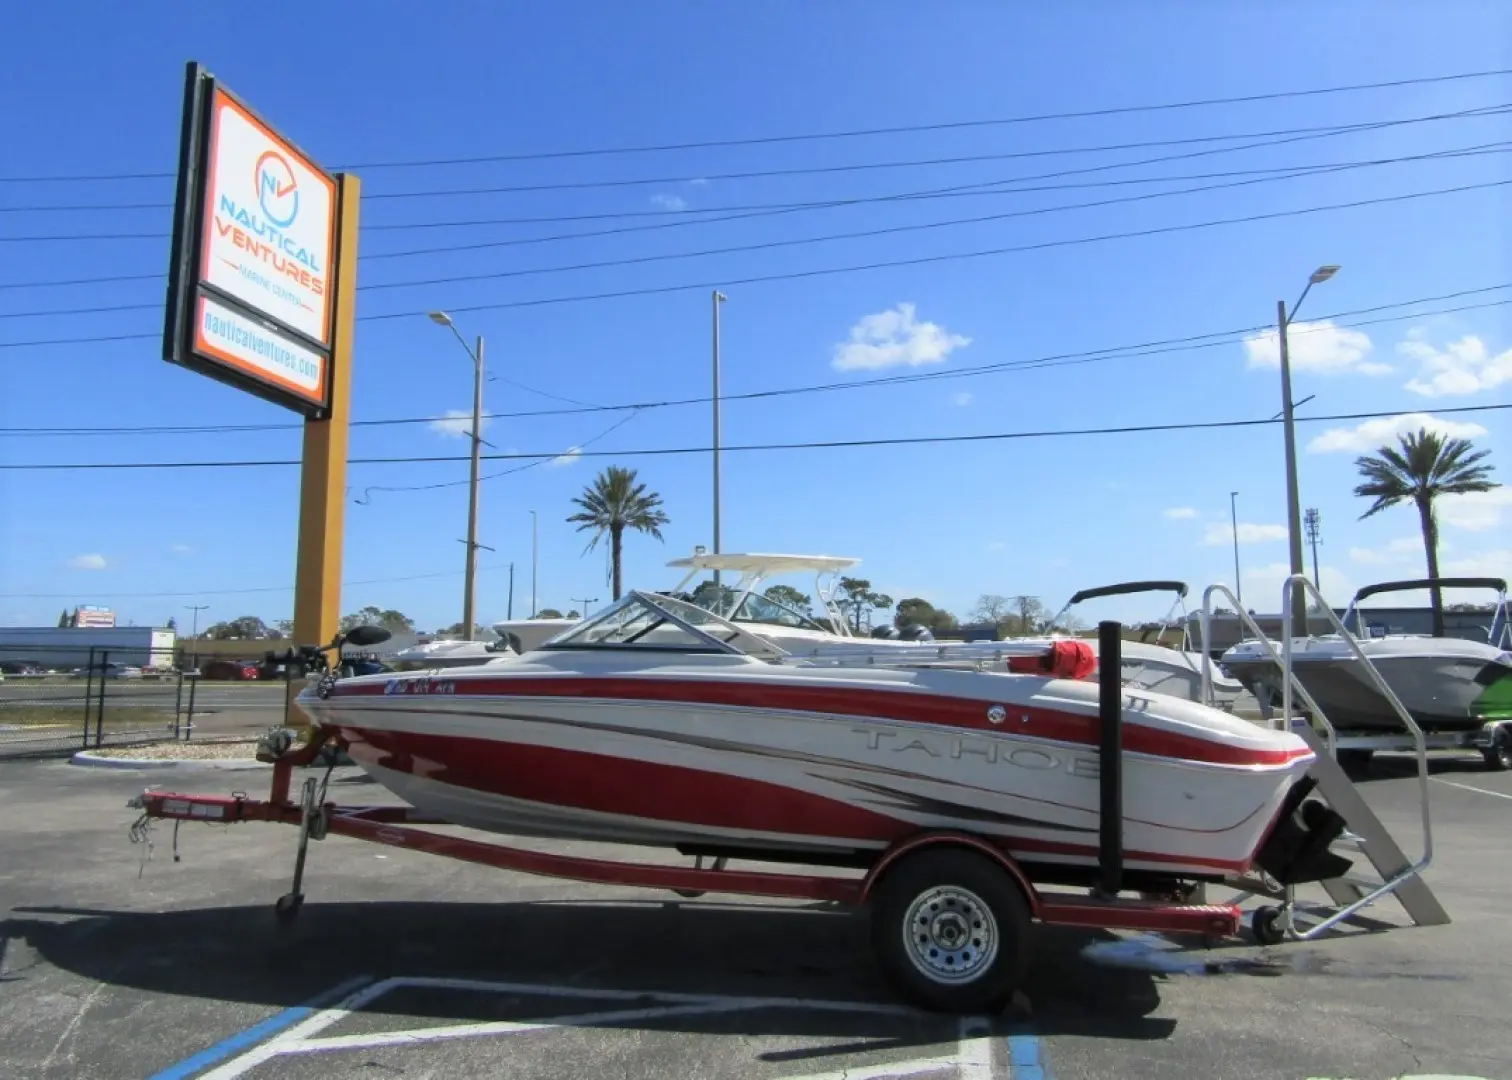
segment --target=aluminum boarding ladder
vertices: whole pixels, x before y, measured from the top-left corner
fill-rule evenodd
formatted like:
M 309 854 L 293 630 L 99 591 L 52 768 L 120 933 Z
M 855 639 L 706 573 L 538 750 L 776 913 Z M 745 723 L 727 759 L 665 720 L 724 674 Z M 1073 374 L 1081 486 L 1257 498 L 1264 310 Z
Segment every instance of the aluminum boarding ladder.
M 1272 643 L 1226 587 L 1217 583 L 1205 589 L 1202 610 L 1203 701 L 1212 705 L 1211 615 L 1213 594 L 1220 594 L 1232 605 L 1244 627 L 1261 643 L 1282 673 L 1282 718 L 1292 731 L 1307 742 L 1317 756 L 1308 774 L 1331 807 L 1344 819 L 1348 832 L 1335 843 L 1350 846 L 1365 855 L 1382 879 L 1378 884 L 1349 875 L 1319 883 L 1332 901 L 1332 906 L 1298 905 L 1294 885 L 1261 891 L 1240 887 L 1245 891 L 1281 899 L 1279 927 L 1287 937 L 1311 940 L 1387 896 L 1394 894 L 1416 926 L 1448 925 L 1451 919 L 1421 874 L 1432 862 L 1433 844 L 1426 746 L 1420 727 L 1305 574 L 1289 575 L 1282 587 L 1282 653 L 1279 657 Z M 1318 607 L 1332 623 L 1378 691 L 1390 703 L 1414 739 L 1419 779 L 1423 853 L 1416 862 L 1409 859 L 1336 759 L 1336 731 L 1293 671 L 1291 633 L 1294 584 L 1316 599 Z M 1324 729 L 1322 736 L 1306 722 L 1297 723 L 1291 712 L 1294 690 Z M 1299 913 L 1314 924 L 1304 930 L 1296 926 Z

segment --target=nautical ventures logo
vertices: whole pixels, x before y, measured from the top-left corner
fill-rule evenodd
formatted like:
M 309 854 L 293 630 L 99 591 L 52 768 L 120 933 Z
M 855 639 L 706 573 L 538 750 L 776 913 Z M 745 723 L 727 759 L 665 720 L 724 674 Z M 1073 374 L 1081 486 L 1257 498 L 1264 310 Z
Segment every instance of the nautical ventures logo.
M 267 220 L 277 228 L 289 228 L 299 213 L 299 194 L 296 177 L 292 167 L 286 159 L 276 151 L 268 150 L 259 157 L 254 168 L 254 185 L 258 193 L 259 203 Z

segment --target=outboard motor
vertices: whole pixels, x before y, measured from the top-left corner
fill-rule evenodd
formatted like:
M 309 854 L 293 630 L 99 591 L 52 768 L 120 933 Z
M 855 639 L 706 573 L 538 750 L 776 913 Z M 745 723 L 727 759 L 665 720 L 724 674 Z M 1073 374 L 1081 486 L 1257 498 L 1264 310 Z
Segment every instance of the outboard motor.
M 933 633 L 929 628 L 920 624 L 910 624 L 904 627 L 898 635 L 902 640 L 915 641 L 931 641 L 935 640 Z
M 870 636 L 875 639 L 886 640 L 897 640 L 900 636 L 898 629 L 891 625 L 883 625 L 872 628 Z

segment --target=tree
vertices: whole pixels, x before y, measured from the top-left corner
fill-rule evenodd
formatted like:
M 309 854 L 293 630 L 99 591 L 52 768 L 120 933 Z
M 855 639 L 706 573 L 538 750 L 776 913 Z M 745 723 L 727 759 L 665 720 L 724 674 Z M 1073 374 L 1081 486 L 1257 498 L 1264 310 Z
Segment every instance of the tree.
M 539 619 L 559 619 L 564 618 L 561 612 L 553 608 L 544 608 L 539 610 L 532 618 Z
M 284 619 L 275 621 L 276 636 L 283 639 L 292 638 L 294 629 L 294 623 L 292 619 Z
M 982 594 L 979 598 L 971 613 L 972 618 L 979 621 L 1000 625 L 1004 619 L 1012 610 L 1012 603 L 1008 597 L 997 594 Z
M 637 470 L 610 465 L 598 475 L 593 484 L 572 501 L 583 509 L 565 519 L 578 525 L 578 531 L 594 530 L 594 535 L 586 549 L 591 551 L 607 533 L 610 540 L 613 600 L 620 600 L 622 593 L 622 545 L 624 531 L 628 528 L 663 539 L 660 527 L 670 520 L 662 508 L 661 495 L 648 491 L 644 483 L 637 483 Z
M 811 614 L 812 598 L 794 587 L 780 584 L 767 588 L 762 595 L 777 603 L 782 604 L 804 614 Z
M 340 617 L 339 630 L 345 633 L 358 626 L 371 624 L 381 626 L 393 633 L 409 633 L 414 631 L 413 621 L 402 613 L 392 609 L 380 609 L 370 604 L 357 612 Z
M 1490 479 L 1493 466 L 1481 463 L 1491 451 L 1474 449 L 1470 440 L 1444 437 L 1420 427 L 1417 432 L 1398 436 L 1398 447 L 1381 446 L 1375 454 L 1358 457 L 1354 463 L 1364 481 L 1353 490 L 1356 496 L 1375 500 L 1360 520 L 1409 500 L 1417 507 L 1425 549 L 1428 578 L 1436 582 L 1439 577 L 1438 554 L 1438 531 L 1434 503 L 1439 496 L 1485 492 L 1502 485 Z M 1444 636 L 1442 590 L 1435 584 L 1431 589 L 1433 636 Z
M 572 609 L 567 612 L 565 618 L 572 619 L 581 619 L 582 617 L 576 609 Z
M 1018 633 L 1029 635 L 1037 632 L 1040 622 L 1047 614 L 1044 603 L 1037 597 L 1024 595 L 1018 595 L 1011 599 L 1018 616 Z
M 72 626 L 67 608 L 64 608 L 61 613 L 57 625 L 58 628 L 67 628 Z
M 885 610 L 893 606 L 892 598 L 882 593 L 873 591 L 870 580 L 842 577 L 838 584 L 836 604 L 841 610 L 849 612 L 853 631 L 860 634 L 863 613 L 868 613 L 872 610 Z
M 936 608 L 929 602 L 921 598 L 905 598 L 897 602 L 894 624 L 900 629 L 912 624 L 925 626 L 937 637 L 955 631 L 960 627 L 956 617 L 948 611 Z
M 267 626 L 259 617 L 252 615 L 245 615 L 229 621 L 214 624 L 205 631 L 204 637 L 214 640 L 248 640 L 263 639 L 272 636 Z
M 448 637 L 461 637 L 464 628 L 462 623 L 458 621 L 437 631 L 437 636 Z M 472 639 L 477 640 L 485 636 L 486 628 L 481 625 L 474 624 Z
M 175 617 L 171 616 L 166 620 L 165 629 L 176 632 L 177 629 Z

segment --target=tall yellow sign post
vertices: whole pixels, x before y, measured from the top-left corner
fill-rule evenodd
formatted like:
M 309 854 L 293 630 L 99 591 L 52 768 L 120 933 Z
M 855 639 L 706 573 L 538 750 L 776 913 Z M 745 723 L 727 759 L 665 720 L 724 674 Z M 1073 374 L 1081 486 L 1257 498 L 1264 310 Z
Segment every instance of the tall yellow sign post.
M 186 73 L 172 247 L 163 339 L 164 359 L 303 414 L 305 420 L 294 610 L 294 639 L 303 644 L 329 644 L 338 632 L 349 424 L 351 363 L 355 318 L 360 182 L 354 175 L 329 173 L 195 62 L 190 62 Z

